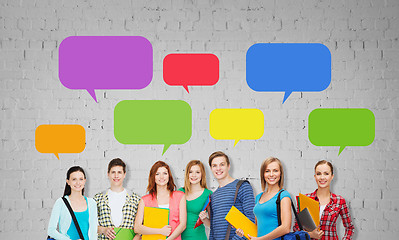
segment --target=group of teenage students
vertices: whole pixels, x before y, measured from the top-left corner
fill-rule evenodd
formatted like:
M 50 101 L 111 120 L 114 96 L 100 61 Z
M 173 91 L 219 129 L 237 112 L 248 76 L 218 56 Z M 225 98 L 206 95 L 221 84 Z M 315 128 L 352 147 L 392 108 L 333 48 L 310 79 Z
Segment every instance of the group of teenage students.
M 284 188 L 284 172 L 282 164 L 278 158 L 270 157 L 263 162 L 260 169 L 261 186 L 263 191 L 255 197 L 251 186 L 248 181 L 240 181 L 231 177 L 229 173 L 230 167 L 229 157 L 224 153 L 219 151 L 211 154 L 209 158 L 209 165 L 214 176 L 218 182 L 219 186 L 214 193 L 207 188 L 205 168 L 201 161 L 195 160 L 189 162 L 186 167 L 185 174 L 184 187 L 177 189 L 169 166 L 164 161 L 157 161 L 150 170 L 147 189 L 148 194 L 142 197 L 132 192 L 128 192 L 123 186 L 123 182 L 126 175 L 126 164 L 119 158 L 111 160 L 108 166 L 108 176 L 110 183 L 110 188 L 95 195 L 93 199 L 84 196 L 84 189 L 86 178 L 84 170 L 78 166 L 68 169 L 64 196 L 72 208 L 85 240 L 104 239 L 114 239 L 116 235 L 114 227 L 134 229 L 135 234 L 134 240 L 141 240 L 141 235 L 154 234 L 165 235 L 167 240 L 207 239 L 204 225 L 210 227 L 209 239 L 213 240 L 234 239 L 245 239 L 243 230 L 234 228 L 224 219 L 233 205 L 258 226 L 258 236 L 250 236 L 250 239 L 278 239 L 291 231 L 291 196 Z M 334 177 L 332 163 L 323 160 L 316 163 L 314 176 L 318 187 L 314 192 L 306 195 L 320 202 L 320 225 L 308 235 L 313 239 L 338 239 L 336 224 L 339 215 L 346 230 L 343 239 L 352 239 L 354 227 L 344 198 L 330 191 L 330 184 Z M 55 202 L 50 219 L 48 229 L 48 236 L 58 240 L 76 240 L 81 238 L 65 203 L 61 198 Z M 169 224 L 161 228 L 151 228 L 143 225 L 144 213 L 144 207 L 157 207 L 169 209 Z M 276 202 L 279 192 L 281 201 L 281 225 L 278 221 Z M 210 207 L 202 211 L 204 205 L 210 197 Z M 194 228 L 198 218 L 204 223 L 198 227 Z M 296 223 L 293 231 L 300 230 Z

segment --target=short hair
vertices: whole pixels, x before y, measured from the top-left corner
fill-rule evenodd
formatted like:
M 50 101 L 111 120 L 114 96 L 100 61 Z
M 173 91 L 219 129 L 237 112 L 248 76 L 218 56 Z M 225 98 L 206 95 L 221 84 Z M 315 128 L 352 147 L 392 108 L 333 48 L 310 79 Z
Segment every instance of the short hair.
M 214 158 L 219 157 L 225 157 L 227 164 L 228 165 L 230 165 L 229 157 L 223 152 L 221 151 L 217 151 L 213 153 L 212 153 L 209 158 L 209 164 L 210 168 L 212 166 L 212 162 Z
M 192 160 L 187 164 L 185 172 L 184 189 L 186 193 L 189 193 L 191 190 L 189 177 L 189 173 L 192 166 L 198 165 L 201 171 L 201 177 L 200 186 L 203 188 L 207 188 L 206 177 L 205 168 L 202 162 L 198 160 Z
M 260 174 L 262 190 L 264 191 L 266 189 L 267 185 L 267 183 L 265 179 L 264 174 L 266 170 L 268 165 L 273 162 L 277 162 L 280 168 L 281 175 L 280 173 L 280 179 L 278 183 L 280 191 L 283 188 L 284 184 L 284 172 L 283 167 L 281 162 L 278 158 L 272 157 L 268 157 L 262 164 L 260 170 Z
M 316 170 L 316 169 L 319 165 L 326 164 L 330 167 L 331 171 L 331 175 L 335 174 L 333 172 L 333 166 L 331 162 L 325 160 L 321 160 L 317 162 L 314 168 L 315 172 Z
M 126 165 L 120 158 L 116 158 L 112 160 L 111 160 L 108 165 L 108 173 L 109 173 L 112 167 L 117 166 L 121 166 L 123 168 L 123 172 L 126 173 Z
M 157 161 L 151 168 L 149 175 L 147 190 L 152 197 L 155 198 L 156 198 L 157 193 L 157 189 L 155 181 L 155 176 L 157 171 L 160 167 L 164 167 L 166 168 L 168 172 L 169 178 L 167 185 L 167 189 L 170 191 L 170 195 L 171 197 L 176 188 L 170 168 L 165 162 L 161 161 Z

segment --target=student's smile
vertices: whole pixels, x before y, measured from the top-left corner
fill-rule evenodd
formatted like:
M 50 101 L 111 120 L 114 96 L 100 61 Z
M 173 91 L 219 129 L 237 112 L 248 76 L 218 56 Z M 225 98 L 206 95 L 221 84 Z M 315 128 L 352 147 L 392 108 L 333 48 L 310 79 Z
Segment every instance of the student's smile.
M 155 175 L 155 182 L 156 184 L 161 186 L 166 185 L 169 181 L 169 175 L 168 170 L 164 167 L 159 167 Z
M 221 156 L 222 157 L 215 157 L 212 161 L 211 169 L 216 179 L 218 179 L 218 180 L 226 178 L 228 175 L 229 170 L 230 166 L 229 166 L 225 157 Z
M 195 184 L 200 182 L 202 178 L 201 168 L 197 165 L 193 165 L 190 169 L 189 174 L 189 179 L 191 184 Z
M 118 186 L 123 184 L 123 181 L 126 176 L 126 174 L 124 171 L 122 166 L 113 166 L 109 171 L 108 176 L 111 183 L 111 185 Z

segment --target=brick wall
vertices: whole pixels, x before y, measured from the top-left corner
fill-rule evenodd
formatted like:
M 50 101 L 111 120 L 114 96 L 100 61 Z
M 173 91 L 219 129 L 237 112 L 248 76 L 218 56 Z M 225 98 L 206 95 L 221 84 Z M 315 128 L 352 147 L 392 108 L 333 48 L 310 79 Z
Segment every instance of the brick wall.
M 150 166 L 157 160 L 166 160 L 171 166 L 179 187 L 183 183 L 184 169 L 188 160 L 199 159 L 205 162 L 212 151 L 223 150 L 232 157 L 232 177 L 250 179 L 256 193 L 260 193 L 259 164 L 268 156 L 276 156 L 283 160 L 286 173 L 286 188 L 292 195 L 313 191 L 316 187 L 313 177 L 313 166 L 320 159 L 331 159 L 336 169 L 332 190 L 348 199 L 356 230 L 355 239 L 394 239 L 398 236 L 399 216 L 399 110 L 399 2 L 395 0 L 320 0 L 277 0 L 271 1 L 229 0 L 130 0 L 63 0 L 0 0 L 0 145 L 0 239 L 44 239 L 53 202 L 63 193 L 66 170 L 73 165 L 80 165 L 88 171 L 87 197 L 107 187 L 106 166 L 111 158 L 120 157 L 128 163 L 127 187 L 144 195 Z M 97 104 L 85 90 L 70 90 L 61 85 L 58 78 L 58 46 L 64 38 L 72 35 L 115 35 L 144 36 L 152 43 L 154 51 L 154 74 L 152 83 L 143 90 L 97 90 Z M 295 93 L 282 105 L 283 93 L 261 93 L 252 91 L 245 82 L 245 52 L 252 44 L 261 42 L 311 42 L 322 43 L 329 47 L 332 55 L 332 83 L 324 92 L 308 93 Z M 118 102 L 127 99 L 182 99 L 191 105 L 193 112 L 193 133 L 190 141 L 182 145 L 172 145 L 162 157 L 162 145 L 121 145 L 113 137 L 113 109 Z M 312 109 L 319 108 L 360 107 L 372 110 L 376 118 L 376 135 L 374 143 L 366 147 L 347 147 L 338 158 L 338 147 L 315 147 L 307 138 L 307 118 Z M 208 52 L 217 55 L 220 61 L 220 81 L 213 87 L 190 87 L 190 95 L 181 87 L 172 87 L 165 84 L 162 78 L 162 59 L 172 52 Z M 265 134 L 261 139 L 254 141 L 241 141 L 233 148 L 234 141 L 214 140 L 209 134 L 208 114 L 215 108 L 257 108 L 263 111 L 265 118 Z M 40 154 L 35 150 L 34 135 L 36 127 L 42 124 L 81 124 L 86 130 L 87 145 L 85 151 L 79 154 L 60 154 L 60 162 L 51 154 Z M 213 190 L 218 185 L 207 168 L 208 182 Z M 344 229 L 339 221 L 339 230 L 341 237 Z

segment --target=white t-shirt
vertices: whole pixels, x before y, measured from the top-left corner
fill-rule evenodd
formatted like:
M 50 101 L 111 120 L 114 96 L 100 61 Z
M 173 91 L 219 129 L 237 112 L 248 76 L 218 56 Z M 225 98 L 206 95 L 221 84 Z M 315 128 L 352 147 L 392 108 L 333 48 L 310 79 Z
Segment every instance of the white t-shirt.
M 159 208 L 164 208 L 168 209 L 169 208 L 169 204 L 165 204 L 163 205 L 158 205 Z
M 122 192 L 113 192 L 113 191 L 109 189 L 108 192 L 109 206 L 111 210 L 111 219 L 113 224 L 117 227 L 121 225 L 122 224 L 123 216 L 122 209 L 126 201 L 126 198 L 127 192 L 125 188 Z
M 321 219 L 322 214 L 326 206 L 327 205 L 320 205 L 319 219 L 320 218 Z

